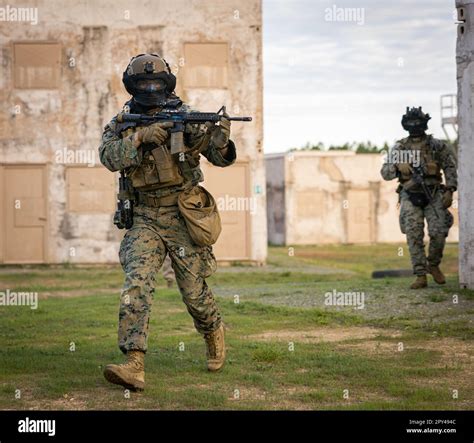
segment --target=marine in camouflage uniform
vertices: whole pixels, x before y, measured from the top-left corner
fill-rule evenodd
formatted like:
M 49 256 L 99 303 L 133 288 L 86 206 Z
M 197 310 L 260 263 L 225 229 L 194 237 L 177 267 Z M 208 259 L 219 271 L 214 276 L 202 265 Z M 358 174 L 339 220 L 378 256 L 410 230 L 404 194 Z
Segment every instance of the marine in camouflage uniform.
M 457 188 L 456 158 L 453 150 L 444 142 L 426 134 L 427 123 L 430 118 L 429 114 L 425 114 L 420 108 L 408 108 L 402 119 L 402 126 L 409 131 L 409 137 L 399 140 L 392 149 L 381 170 L 382 177 L 386 180 L 398 178 L 400 183 L 398 188 L 400 205 L 400 226 L 402 233 L 406 234 L 413 270 L 417 277 L 411 286 L 412 290 L 427 287 L 427 274 L 431 273 L 436 283 L 445 284 L 445 278 L 439 267 L 442 259 L 447 235 L 453 223 L 453 217 L 448 209 L 452 203 L 453 194 Z M 421 186 L 413 177 L 414 168 L 420 166 L 424 174 L 424 181 L 432 198 L 432 203 L 428 202 Z M 424 241 L 424 226 L 425 218 L 428 226 L 429 242 L 428 255 L 426 256 Z M 444 173 L 445 184 L 443 184 L 442 173 Z
M 144 356 L 146 352 L 151 307 L 155 285 L 155 277 L 168 254 L 170 258 L 180 293 L 197 330 L 204 336 L 207 347 L 207 362 L 209 371 L 215 371 L 223 367 L 225 356 L 224 331 L 219 310 L 212 293 L 205 280 L 216 270 L 216 259 L 210 246 L 198 246 L 192 240 L 177 205 L 178 195 L 203 181 L 203 175 L 199 165 L 199 158 L 202 153 L 215 166 L 226 167 L 234 163 L 236 156 L 235 144 L 229 139 L 231 122 L 223 118 L 218 125 L 187 125 L 184 134 L 185 153 L 179 157 L 170 154 L 169 123 L 155 123 L 146 127 L 127 127 L 114 117 L 105 127 L 99 151 L 101 163 L 111 171 L 125 170 L 135 190 L 136 202 L 134 209 L 133 225 L 126 233 L 121 243 L 119 255 L 121 265 L 125 273 L 125 281 L 121 295 L 118 337 L 119 347 L 127 357 L 127 363 L 120 365 L 108 365 L 103 372 L 107 380 L 134 390 L 144 389 Z M 156 54 L 143 54 L 133 58 L 124 73 L 124 84 L 133 97 L 124 107 L 128 112 L 153 114 L 161 109 L 156 105 L 164 100 L 175 103 L 177 111 L 189 111 L 189 107 L 180 101 L 173 92 L 176 80 L 165 60 Z

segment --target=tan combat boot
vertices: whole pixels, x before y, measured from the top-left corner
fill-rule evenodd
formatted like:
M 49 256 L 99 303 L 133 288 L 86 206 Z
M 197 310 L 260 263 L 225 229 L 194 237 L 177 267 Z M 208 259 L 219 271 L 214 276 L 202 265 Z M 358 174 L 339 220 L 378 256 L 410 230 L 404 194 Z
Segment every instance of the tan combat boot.
M 141 351 L 128 351 L 126 355 L 127 359 L 126 363 L 118 365 L 112 364 L 107 365 L 104 371 L 104 376 L 109 382 L 123 386 L 128 389 L 135 391 L 140 391 L 144 389 L 145 384 L 144 359 L 145 353 Z
M 206 354 L 207 358 L 207 366 L 209 371 L 217 371 L 223 367 L 225 360 L 225 350 L 224 331 L 224 327 L 222 322 L 218 329 L 208 334 L 205 334 L 204 337 L 206 344 L 207 350 Z
M 410 288 L 413 289 L 418 289 L 427 287 L 427 279 L 426 275 L 418 275 L 415 281 L 411 284 Z
M 445 276 L 444 275 L 440 269 L 439 266 L 431 266 L 429 270 L 429 271 L 432 276 L 434 280 L 437 284 L 445 284 L 446 282 Z

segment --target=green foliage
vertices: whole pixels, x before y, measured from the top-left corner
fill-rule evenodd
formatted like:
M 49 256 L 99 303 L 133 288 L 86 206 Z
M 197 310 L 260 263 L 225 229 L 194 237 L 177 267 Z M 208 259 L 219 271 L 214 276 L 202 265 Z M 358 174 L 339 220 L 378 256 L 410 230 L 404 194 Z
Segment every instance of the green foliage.
M 322 141 L 315 144 L 308 142 L 303 146 L 299 148 L 291 148 L 288 152 L 303 151 L 353 151 L 357 153 L 378 153 L 389 150 L 389 146 L 386 141 L 382 146 L 378 146 L 369 141 L 365 142 L 347 142 L 341 145 L 330 145 L 327 149 Z

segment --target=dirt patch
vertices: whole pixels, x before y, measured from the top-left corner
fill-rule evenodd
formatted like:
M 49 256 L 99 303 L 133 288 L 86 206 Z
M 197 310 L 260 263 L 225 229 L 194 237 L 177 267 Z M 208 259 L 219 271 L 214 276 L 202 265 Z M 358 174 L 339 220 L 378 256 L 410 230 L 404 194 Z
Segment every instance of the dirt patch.
M 40 401 L 35 400 L 30 402 L 31 406 L 26 409 L 30 410 L 39 410 L 47 408 L 53 410 L 84 410 L 88 409 L 86 401 L 80 399 L 73 396 L 66 395 L 62 398 L 56 399 L 51 399 Z
M 413 342 L 403 342 L 404 350 L 415 349 L 422 349 L 442 352 L 444 362 L 449 360 L 466 363 L 470 365 L 474 365 L 474 343 L 450 337 L 446 337 L 433 340 L 411 343 Z M 386 342 L 375 340 L 365 340 L 355 343 L 349 343 L 340 345 L 341 348 L 347 349 L 362 350 L 371 353 L 392 353 L 398 349 L 398 343 L 392 342 Z
M 455 338 L 445 337 L 425 342 L 428 348 L 434 350 L 441 351 L 445 357 L 453 357 L 457 359 L 467 359 L 472 365 L 474 362 L 474 343 L 471 341 L 457 339 Z
M 233 390 L 232 395 L 227 398 L 230 401 L 266 401 L 267 392 L 262 389 L 254 387 L 240 387 Z
M 395 397 L 389 396 L 384 392 L 378 389 L 356 389 L 352 388 L 345 392 L 342 386 L 339 393 L 333 392 L 327 394 L 324 384 L 318 388 L 303 386 L 281 387 L 277 393 L 273 393 L 272 398 L 276 400 L 270 409 L 304 410 L 309 409 L 334 409 L 361 404 L 365 402 L 385 402 L 389 403 L 395 401 Z M 302 401 L 298 396 L 312 394 L 310 393 L 323 394 L 324 398 L 319 399 L 317 394 L 313 400 Z
M 34 388 L 28 387 L 22 387 L 21 392 L 21 400 L 14 404 L 15 408 L 2 408 L 2 410 L 91 410 L 132 409 L 134 410 L 145 409 L 141 403 L 141 393 L 131 392 L 129 398 L 125 398 L 125 392 L 121 387 L 104 384 L 108 383 L 105 380 L 100 382 L 105 386 L 97 385 L 93 391 L 72 391 L 63 395 L 59 395 L 55 398 L 47 397 L 42 398 Z
M 123 410 L 132 409 L 130 410 L 158 409 L 160 408 L 149 406 L 144 406 L 141 402 L 143 398 L 143 394 L 139 392 L 129 392 L 126 394 L 124 389 L 118 386 L 109 386 L 102 388 L 97 387 L 94 393 L 77 392 L 68 394 L 68 397 L 64 397 L 56 399 L 41 400 L 32 402 L 33 407 L 27 409 L 75 410 L 112 410 L 116 409 Z M 92 400 L 94 405 L 91 405 Z
M 259 334 L 250 335 L 245 337 L 247 339 L 261 341 L 292 341 L 304 343 L 337 342 L 358 339 L 371 339 L 380 336 L 392 338 L 402 335 L 400 331 L 389 331 L 382 329 L 367 327 L 321 327 L 300 331 L 286 330 L 270 331 Z
M 84 410 L 88 409 L 83 393 L 66 394 L 61 397 L 55 399 L 47 398 L 40 399 L 34 391 L 33 389 L 27 388 L 23 388 L 21 391 L 21 401 L 15 409 L 24 410 L 41 410 L 45 409 L 60 410 Z

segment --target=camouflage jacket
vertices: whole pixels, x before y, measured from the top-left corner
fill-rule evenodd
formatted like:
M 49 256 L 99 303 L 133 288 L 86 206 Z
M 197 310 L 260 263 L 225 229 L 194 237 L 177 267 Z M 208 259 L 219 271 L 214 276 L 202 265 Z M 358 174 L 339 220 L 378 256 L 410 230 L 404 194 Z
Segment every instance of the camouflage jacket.
M 411 177 L 410 175 L 406 176 L 401 175 L 396 167 L 396 158 L 403 158 L 403 151 L 420 152 L 419 163 L 425 168 L 426 174 L 425 183 L 430 186 L 443 183 L 441 171 L 443 172 L 445 184 L 448 188 L 457 189 L 457 161 L 456 156 L 452 148 L 443 141 L 435 138 L 430 135 L 426 135 L 415 141 L 409 137 L 397 141 L 391 150 L 381 170 L 381 174 L 384 180 L 390 180 L 398 178 L 401 185 L 409 181 Z M 407 161 L 401 160 L 400 163 L 404 163 Z
M 204 180 L 200 165 L 200 154 L 204 155 L 212 164 L 221 167 L 225 167 L 234 163 L 236 159 L 236 149 L 233 141 L 229 140 L 225 157 L 221 153 L 213 144 L 209 134 L 203 125 L 186 125 L 184 136 L 184 143 L 187 150 L 179 160 L 169 152 L 169 137 L 159 156 L 161 160 L 157 162 L 155 157 L 149 152 L 144 154 L 141 147 L 135 148 L 132 142 L 133 133 L 140 128 L 136 127 L 129 127 L 125 130 L 115 117 L 105 126 L 99 151 L 99 156 L 102 164 L 111 171 L 125 170 L 130 178 L 135 189 L 146 192 L 151 192 L 158 197 L 179 191 L 190 185 L 194 185 Z M 178 110 L 189 112 L 190 108 L 184 104 Z

